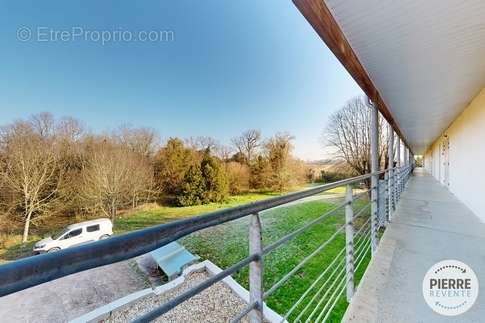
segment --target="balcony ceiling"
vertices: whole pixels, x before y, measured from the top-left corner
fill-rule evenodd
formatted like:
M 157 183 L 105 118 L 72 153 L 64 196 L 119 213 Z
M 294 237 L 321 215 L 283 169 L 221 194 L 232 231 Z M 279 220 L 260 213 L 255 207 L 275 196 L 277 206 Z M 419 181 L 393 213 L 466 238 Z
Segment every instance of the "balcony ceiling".
M 370 0 L 324 0 L 327 6 L 359 60 L 386 104 L 407 141 L 416 154 L 422 153 L 443 132 L 485 85 L 485 0 L 436 0 L 416 1 L 408 0 L 392 1 Z

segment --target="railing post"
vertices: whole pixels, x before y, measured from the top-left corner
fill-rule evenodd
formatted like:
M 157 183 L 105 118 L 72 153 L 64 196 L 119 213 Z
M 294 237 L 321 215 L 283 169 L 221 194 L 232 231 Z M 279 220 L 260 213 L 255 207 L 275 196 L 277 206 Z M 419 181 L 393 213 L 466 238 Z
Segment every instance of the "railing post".
M 382 200 L 385 204 L 384 212 L 384 216 L 386 224 L 390 221 L 390 202 L 391 204 L 390 195 L 390 188 L 389 173 L 387 170 L 384 175 L 384 183 L 385 187 L 384 196 Z
M 262 252 L 262 228 L 259 214 L 258 213 L 250 215 L 249 235 L 249 255 L 255 254 L 259 255 L 259 259 L 250 263 L 249 268 L 249 280 L 250 304 L 257 302 L 257 306 L 249 314 L 249 319 L 250 323 L 261 323 L 263 320 L 263 275 Z
M 345 222 L 346 242 L 346 290 L 347 302 L 351 303 L 350 302 L 353 296 L 354 292 L 354 275 L 353 234 L 353 209 L 352 205 L 353 197 L 353 191 L 351 185 L 347 185 L 346 188 Z
M 371 249 L 373 256 L 377 248 L 377 227 L 378 205 L 379 183 L 378 175 L 374 174 L 379 171 L 378 154 L 378 136 L 379 138 L 378 129 L 378 112 L 377 107 L 373 104 L 371 104 L 371 136 L 370 140 L 371 146 L 371 173 L 373 173 L 371 177 Z
M 393 180 L 393 210 L 396 210 L 397 206 L 397 201 L 398 179 L 397 180 L 398 172 L 398 168 L 396 167 L 394 167 L 393 174 L 394 179 Z
M 404 170 L 404 179 L 402 185 L 402 187 L 403 193 L 405 188 L 406 188 L 406 184 L 408 180 L 408 169 L 406 164 L 406 168 Z
M 399 170 L 399 194 L 398 196 L 400 201 L 402 190 L 403 176 L 403 172 L 402 165 Z
M 402 172 L 401 188 L 401 194 L 404 190 L 405 182 L 406 180 L 405 165 L 403 165 L 402 168 L 403 169 Z
M 396 189 L 397 195 L 396 202 L 398 202 L 400 198 L 402 180 L 401 157 L 401 140 L 399 136 L 398 135 L 396 142 L 396 152 L 397 166 L 396 164 L 397 170 L 397 191 Z M 397 203 L 396 206 L 397 208 Z
M 395 188 L 394 175 L 394 130 L 391 124 L 389 124 L 388 127 L 389 138 L 388 141 L 388 169 L 389 167 L 388 182 L 388 220 L 391 221 L 392 217 L 392 213 L 395 208 L 394 191 Z
M 404 190 L 406 187 L 406 183 L 408 180 L 408 173 L 409 155 L 409 150 L 408 146 L 404 145 L 404 177 L 402 183 L 402 188 L 401 192 L 404 192 Z

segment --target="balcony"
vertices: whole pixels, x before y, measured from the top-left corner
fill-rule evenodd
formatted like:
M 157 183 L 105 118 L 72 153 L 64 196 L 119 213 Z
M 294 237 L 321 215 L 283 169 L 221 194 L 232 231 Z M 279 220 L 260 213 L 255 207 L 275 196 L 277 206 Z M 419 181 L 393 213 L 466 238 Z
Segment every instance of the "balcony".
M 234 322 L 248 320 L 252 322 L 275 321 L 317 322 L 336 321 L 348 305 L 343 321 L 349 322 L 439 322 L 449 318 L 435 314 L 423 300 L 423 277 L 432 265 L 445 259 L 459 259 L 475 269 L 479 281 L 485 281 L 485 272 L 482 265 L 485 252 L 485 200 L 480 186 L 485 158 L 483 151 L 485 113 L 485 48 L 483 44 L 485 33 L 483 1 L 460 1 L 430 2 L 406 1 L 370 5 L 365 1 L 293 0 L 296 6 L 370 99 L 373 110 L 373 122 L 370 133 L 372 164 L 371 173 L 284 196 L 129 233 L 91 244 L 14 262 L 0 266 L 0 295 L 3 301 L 26 289 L 70 275 L 137 257 L 201 230 L 240 220 L 247 224 L 248 256 L 226 268 L 216 270 L 193 286 L 171 297 L 134 317 L 137 322 L 164 320 L 169 313 L 219 283 L 228 280 L 240 270 L 249 271 L 247 289 L 230 319 Z M 305 223 L 297 223 L 290 233 L 264 243 L 262 219 L 266 210 L 301 201 L 342 186 L 345 192 L 334 208 Z M 276 254 L 280 261 L 285 261 L 284 252 L 277 253 L 282 247 L 332 217 L 336 218 L 334 231 L 315 248 L 306 250 L 299 263 L 266 286 L 263 282 L 271 270 L 263 258 Z M 387 162 L 388 168 L 378 164 L 377 117 L 379 111 L 387 121 L 391 136 Z M 337 250 L 314 277 L 305 277 L 303 267 L 319 255 L 327 254 L 330 244 Z M 295 288 L 298 292 L 285 309 L 274 313 L 267 304 L 284 301 L 277 295 L 281 288 Z M 480 322 L 485 315 L 480 296 L 476 305 L 453 321 Z M 412 155 L 424 154 L 425 167 L 434 177 L 419 168 L 414 169 Z M 207 317 L 191 317 L 196 322 L 216 317 L 207 312 Z M 369 190 L 355 190 L 363 183 L 368 184 Z M 214 306 L 212 313 L 228 309 Z
M 344 317 L 344 322 L 440 322 L 441 318 L 429 308 L 423 300 L 422 284 L 425 274 L 433 264 L 446 259 L 458 259 L 475 269 L 479 281 L 485 281 L 485 273 L 476 269 L 483 267 L 482 255 L 485 251 L 485 224 L 446 188 L 421 168 L 417 168 L 402 195 L 392 221 L 385 231 L 376 254 L 367 270 L 361 283 Z M 459 317 L 459 322 L 480 322 L 484 316 L 485 310 L 478 300 L 474 307 Z M 484 290 L 481 285 L 478 293 L 483 295 Z
M 121 310 L 135 300 L 147 297 L 163 299 L 161 306 L 156 302 L 147 310 L 141 311 L 136 317 L 130 316 L 135 322 L 163 321 L 169 318 L 176 321 L 187 321 L 174 313 L 185 316 L 196 307 L 189 301 L 220 282 L 224 282 L 235 291 L 242 290 L 239 295 L 244 304 L 230 319 L 232 323 L 247 320 L 254 322 L 268 321 L 273 322 L 294 321 L 325 322 L 333 320 L 340 315 L 334 313 L 337 305 L 352 301 L 355 290 L 359 291 L 358 283 L 371 255 L 378 255 L 380 249 L 379 236 L 399 210 L 398 206 L 413 166 L 405 160 L 404 165 L 324 185 L 283 196 L 141 230 L 82 246 L 63 250 L 56 253 L 27 258 L 0 266 L 0 294 L 5 296 L 36 285 L 93 268 L 136 257 L 197 231 L 239 219 L 248 219 L 249 255 L 231 266 L 220 270 L 205 264 L 207 275 L 174 294 L 164 295 L 171 283 L 158 289 L 138 291 L 115 302 L 78 318 L 76 322 L 96 321 L 110 318 Z M 340 187 L 345 188 L 345 193 L 335 206 L 312 220 L 295 227 L 291 232 L 263 245 L 262 238 L 263 234 L 262 219 L 265 210 L 299 202 L 318 197 L 321 193 Z M 263 284 L 265 273 L 273 268 L 265 266 L 264 258 L 273 254 L 295 239 L 329 219 L 335 222 L 333 232 L 314 249 L 304 251 L 305 256 L 288 272 L 284 273 L 269 286 Z M 287 307 L 284 312 L 276 313 L 267 306 L 266 301 L 278 302 L 278 289 L 287 288 L 291 279 L 293 288 L 301 290 L 291 301 L 292 305 Z M 330 246 L 340 251 L 328 254 L 332 257 L 310 280 L 302 280 L 300 275 L 305 275 L 305 265 L 329 251 Z M 249 266 L 249 290 L 245 291 L 232 280 L 231 275 Z M 221 322 L 221 311 L 227 314 L 228 308 L 216 306 L 206 314 Z M 370 181 L 371 189 L 354 189 Z M 284 251 L 275 254 L 278 261 L 284 261 Z M 8 306 L 8 298 L 4 298 L 4 305 Z M 209 293 L 205 298 L 217 297 Z M 178 306 L 185 306 L 182 311 L 178 310 Z

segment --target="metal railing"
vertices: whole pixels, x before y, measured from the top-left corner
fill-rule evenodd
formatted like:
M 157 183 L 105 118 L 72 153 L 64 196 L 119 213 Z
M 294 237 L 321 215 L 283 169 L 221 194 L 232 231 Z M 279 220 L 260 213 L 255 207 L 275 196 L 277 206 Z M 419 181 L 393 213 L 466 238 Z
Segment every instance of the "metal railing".
M 282 286 L 316 255 L 320 253 L 339 236 L 345 235 L 345 245 L 322 272 L 302 294 L 283 316 L 283 321 L 294 317 L 293 321 L 318 322 L 326 321 L 344 292 L 349 303 L 352 298 L 355 288 L 355 274 L 365 262 L 370 251 L 374 254 L 378 241 L 377 231 L 390 221 L 412 169 L 410 165 L 402 168 L 396 167 L 370 174 L 355 177 L 301 191 L 195 217 L 132 232 L 89 244 L 43 255 L 26 258 L 0 266 L 0 297 L 71 274 L 135 257 L 149 252 L 197 231 L 249 216 L 249 256 L 192 288 L 184 292 L 155 309 L 137 318 L 134 322 L 149 322 L 166 313 L 178 305 L 246 266 L 249 266 L 249 304 L 231 322 L 237 322 L 248 315 L 250 322 L 263 322 L 263 302 Z M 341 186 L 346 187 L 345 200 L 323 214 L 266 246 L 262 242 L 262 229 L 260 212 L 271 208 L 310 197 Z M 263 257 L 334 214 L 343 209 L 345 216 L 344 224 L 337 228 L 334 233 L 286 274 L 265 291 L 263 284 L 264 268 Z M 374 176 L 376 185 L 365 191 L 354 194 L 353 185 L 367 181 Z M 358 210 L 354 210 L 356 202 L 363 199 L 364 203 Z M 361 222 L 357 228 L 356 222 Z

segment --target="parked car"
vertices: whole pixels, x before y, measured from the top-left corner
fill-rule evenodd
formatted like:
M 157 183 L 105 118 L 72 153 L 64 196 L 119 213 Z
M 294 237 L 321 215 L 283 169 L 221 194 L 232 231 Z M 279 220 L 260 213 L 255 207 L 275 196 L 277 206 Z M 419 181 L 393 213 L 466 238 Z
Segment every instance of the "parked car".
M 37 254 L 49 252 L 54 252 L 63 249 L 99 240 L 108 238 L 113 234 L 112 229 L 112 223 L 109 219 L 103 218 L 70 225 L 65 229 L 51 236 L 41 240 L 36 243 L 33 248 L 33 253 Z

